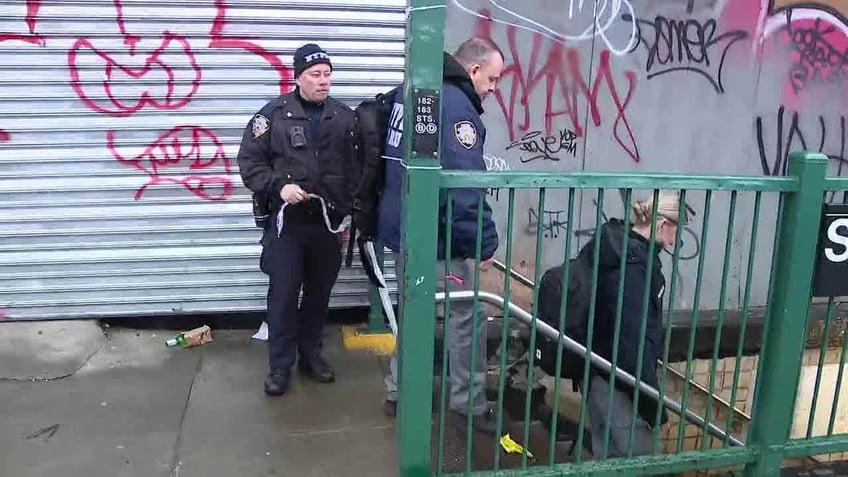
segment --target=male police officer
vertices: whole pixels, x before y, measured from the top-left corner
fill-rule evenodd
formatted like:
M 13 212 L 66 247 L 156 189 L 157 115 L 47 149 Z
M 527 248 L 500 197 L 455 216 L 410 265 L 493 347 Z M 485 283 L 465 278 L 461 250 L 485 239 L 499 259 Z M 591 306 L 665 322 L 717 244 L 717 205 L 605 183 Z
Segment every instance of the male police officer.
M 503 54 L 496 44 L 487 39 L 473 38 L 463 43 L 452 56 L 446 53 L 444 57 L 441 166 L 446 169 L 486 171 L 483 153 L 486 130 L 479 115 L 483 112 L 482 101 L 497 85 L 504 63 Z M 472 303 L 452 303 L 448 320 L 450 364 L 450 408 L 462 426 L 471 400 L 474 428 L 491 434 L 495 432 L 495 421 L 485 399 L 486 347 L 485 331 L 486 321 L 483 316 L 474 317 Z M 458 189 L 453 192 L 451 257 L 446 257 L 444 224 L 440 226 L 437 271 L 439 292 L 445 290 L 446 281 L 451 280 L 451 290 L 474 290 L 474 271 L 477 259 L 488 263 L 498 246 L 498 237 L 489 206 L 484 201 L 483 219 L 482 252 L 479 258 L 476 253 L 478 201 L 484 191 L 477 189 Z M 408 140 L 403 130 L 403 91 L 396 94 L 386 133 L 384 183 L 379 202 L 378 233 L 380 239 L 394 252 L 400 251 L 401 222 L 400 211 L 404 140 Z M 388 414 L 395 414 L 397 395 L 397 361 L 394 355 L 386 381 L 387 394 L 385 408 Z M 475 321 L 480 338 L 473 370 L 471 352 Z M 446 219 L 446 198 L 443 197 L 439 212 L 441 225 Z M 398 277 L 402 276 L 403 257 L 399 255 L 396 261 Z M 451 277 L 445 277 L 444 260 L 451 260 Z M 469 397 L 469 384 L 474 380 L 474 395 Z
M 245 130 L 237 160 L 244 183 L 260 203 L 265 200 L 272 219 L 265 226 L 260 267 L 270 278 L 267 300 L 270 373 L 265 382 L 265 392 L 269 395 L 283 395 L 289 385 L 291 369 L 298 354 L 298 370 L 320 382 L 335 381 L 334 371 L 321 355 L 323 326 L 327 318 L 330 295 L 341 265 L 340 238 L 335 232 L 349 210 L 353 152 L 353 113 L 350 108 L 328 96 L 331 85 L 332 67 L 329 54 L 317 45 L 307 44 L 296 50 L 293 63 L 297 86 L 295 91 L 270 101 L 251 120 Z M 298 296 L 303 287 L 302 302 L 298 308 Z

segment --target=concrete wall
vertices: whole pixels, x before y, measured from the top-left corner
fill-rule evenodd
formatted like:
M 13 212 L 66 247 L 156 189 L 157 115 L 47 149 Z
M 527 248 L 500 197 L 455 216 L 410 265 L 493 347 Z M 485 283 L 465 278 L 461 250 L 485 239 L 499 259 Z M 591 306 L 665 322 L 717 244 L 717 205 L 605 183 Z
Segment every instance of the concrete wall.
M 486 101 L 487 151 L 489 167 L 500 170 L 545 171 L 661 171 L 698 174 L 783 175 L 788 151 L 804 148 L 822 151 L 830 156 L 830 175 L 843 175 L 846 131 L 844 79 L 848 38 L 843 2 L 824 0 L 803 2 L 816 8 L 792 8 L 793 0 L 741 0 L 528 0 L 519 3 L 490 0 L 449 0 L 446 45 L 450 51 L 472 33 L 494 39 L 505 52 L 506 66 L 497 94 Z M 709 230 L 703 234 L 704 192 L 692 192 L 687 200 L 698 213 L 685 232 L 675 308 L 689 308 L 693 305 L 698 261 L 704 259 L 704 280 L 700 308 L 717 309 L 722 285 L 723 259 L 728 230 L 732 232 L 725 305 L 735 308 L 743 299 L 752 228 L 753 194 L 740 194 L 734 227 L 728 227 L 729 194 L 713 194 Z M 543 225 L 543 267 L 561 262 L 566 235 L 573 234 L 582 243 L 595 222 L 594 192 L 581 194 L 572 224 L 567 223 L 567 193 L 549 191 L 543 213 L 538 211 L 538 192 L 519 192 L 516 205 L 514 268 L 532 277 L 534 268 L 536 227 Z M 753 305 L 765 303 L 777 200 L 766 195 L 763 202 L 752 289 Z M 617 190 L 608 192 L 605 199 L 605 215 L 620 218 L 624 206 Z M 504 190 L 490 198 L 496 210 L 504 239 L 508 196 Z M 663 254 L 667 278 L 671 275 L 670 254 Z M 635 191 L 635 198 L 647 197 L 646 191 Z

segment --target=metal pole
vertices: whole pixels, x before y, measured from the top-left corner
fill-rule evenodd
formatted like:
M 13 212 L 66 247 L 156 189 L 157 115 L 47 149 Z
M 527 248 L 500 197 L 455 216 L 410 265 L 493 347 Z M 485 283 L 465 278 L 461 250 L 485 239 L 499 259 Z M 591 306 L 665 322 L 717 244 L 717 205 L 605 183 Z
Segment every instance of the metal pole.
M 585 356 L 586 348 L 578 342 L 563 334 L 561 337 L 558 331 L 543 321 L 537 319 L 536 324 L 537 329 L 549 338 L 554 340 L 561 339 L 563 344 L 564 348 L 581 356 Z M 704 419 L 688 409 L 683 410 L 681 404 L 667 396 L 663 396 L 663 402 L 668 409 L 703 429 L 706 423 Z M 711 423 L 705 427 L 710 434 L 723 440 L 727 438 L 731 444 L 738 446 L 744 446 L 744 442 L 733 436 L 728 436 L 723 430 Z M 529 325 L 533 318 L 531 314 L 513 303 L 509 303 L 510 314 Z M 506 301 L 503 297 L 487 292 L 480 291 L 477 298 L 491 304 L 502 307 Z M 608 372 L 613 370 L 612 365 L 609 361 L 593 352 L 590 357 L 591 363 Z M 459 291 L 450 293 L 450 301 L 468 301 L 473 300 L 475 296 L 474 291 Z M 632 386 L 636 385 L 636 378 L 620 368 L 616 367 L 614 371 L 618 379 Z M 658 390 L 640 380 L 638 389 L 654 399 L 660 399 Z M 435 300 L 440 303 L 447 299 L 448 295 L 444 292 L 436 293 Z
M 435 323 L 433 316 L 435 305 L 437 245 L 438 239 L 438 209 L 440 186 L 440 132 L 444 126 L 452 129 L 453 125 L 440 125 L 446 0 L 410 0 L 407 12 L 406 49 L 406 72 L 403 93 L 404 111 L 403 115 L 404 173 L 401 197 L 401 251 L 404 261 L 403 287 L 399 299 L 403 304 L 402 326 L 398 335 L 399 391 L 397 422 L 399 474 L 403 477 L 428 477 L 432 475 L 431 454 L 431 428 L 433 393 L 432 365 L 434 357 Z
M 510 276 L 526 287 L 535 288 L 534 282 L 529 278 L 519 273 L 513 269 L 508 267 L 504 264 L 497 260 L 492 260 L 493 264 L 495 268 L 505 273 L 509 273 Z
M 807 315 L 811 299 L 811 285 L 814 274 L 819 229 L 828 163 L 828 157 L 819 153 L 795 152 L 790 157 L 787 176 L 799 178 L 798 192 L 786 194 L 778 231 L 780 242 L 773 268 L 774 280 L 768 330 L 764 336 L 757 379 L 755 404 L 752 423 L 749 432 L 749 442 L 761 449 L 756 461 L 746 467 L 745 475 L 751 477 L 779 475 L 784 461 L 785 447 L 789 439 L 794 416 L 795 396 L 798 389 L 807 329 Z

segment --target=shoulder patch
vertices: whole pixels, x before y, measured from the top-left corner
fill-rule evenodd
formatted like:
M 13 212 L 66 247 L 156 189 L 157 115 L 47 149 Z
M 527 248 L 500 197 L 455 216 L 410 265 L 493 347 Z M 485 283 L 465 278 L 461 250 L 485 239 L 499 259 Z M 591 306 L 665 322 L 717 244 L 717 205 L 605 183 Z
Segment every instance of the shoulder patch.
M 267 132 L 270 127 L 270 121 L 264 116 L 260 114 L 256 114 L 253 119 L 252 126 L 252 131 L 254 139 L 258 138 Z
M 463 145 L 467 149 L 471 149 L 476 145 L 478 137 L 476 127 L 471 121 L 464 120 L 454 123 L 454 133 L 459 143 Z

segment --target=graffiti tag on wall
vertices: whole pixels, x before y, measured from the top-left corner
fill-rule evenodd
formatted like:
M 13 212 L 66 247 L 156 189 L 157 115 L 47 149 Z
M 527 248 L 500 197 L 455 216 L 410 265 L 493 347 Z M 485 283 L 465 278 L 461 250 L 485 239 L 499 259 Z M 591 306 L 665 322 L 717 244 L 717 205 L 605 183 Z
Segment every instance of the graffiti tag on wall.
M 128 28 L 129 22 L 122 0 L 110 0 L 115 12 L 114 23 L 122 38 L 123 50 L 113 44 L 104 45 L 92 38 L 84 36 L 77 38 L 67 51 L 67 60 L 70 88 L 85 106 L 96 113 L 115 118 L 127 118 L 146 110 L 177 111 L 187 108 L 202 86 L 203 74 L 191 37 L 167 30 L 150 38 L 135 34 Z M 136 191 L 135 200 L 141 200 L 149 187 L 159 184 L 180 184 L 189 192 L 204 200 L 224 200 L 231 196 L 233 188 L 231 160 L 225 154 L 222 143 L 214 132 L 200 125 L 180 125 L 162 133 L 140 153 L 127 158 L 121 145 L 120 133 L 114 130 L 106 132 L 107 151 L 120 163 L 146 173 L 150 179 Z M 291 91 L 293 83 L 292 71 L 275 53 L 258 44 L 259 37 L 236 36 L 227 33 L 228 6 L 225 0 L 212 0 L 215 14 L 209 26 L 208 42 L 202 46 L 213 49 L 236 49 L 255 55 L 265 61 L 277 74 L 280 94 Z M 24 27 L 18 32 L 0 32 L 0 41 L 19 41 L 38 46 L 46 46 L 51 36 L 37 33 L 43 1 L 27 0 Z M 14 140 L 9 133 L 0 129 L 0 143 Z
M 544 111 L 541 115 L 544 119 L 544 131 L 549 136 L 555 132 L 554 120 L 561 116 L 566 118 L 572 131 L 580 138 L 586 133 L 579 117 L 580 106 L 583 100 L 587 103 L 592 123 L 597 127 L 602 124 L 605 114 L 600 105 L 601 96 L 612 100 L 616 111 L 612 121 L 613 137 L 629 157 L 638 162 L 641 157 L 627 114 L 627 109 L 633 98 L 637 81 L 635 71 L 625 71 L 623 81 L 614 74 L 611 68 L 611 55 L 609 50 L 602 51 L 592 79 L 581 65 L 580 50 L 564 46 L 561 42 L 548 40 L 540 33 L 532 34 L 532 43 L 529 61 L 524 58 L 519 47 L 517 26 L 511 25 L 506 27 L 507 46 L 505 66 L 501 76 L 501 83 L 494 94 L 505 120 L 510 141 L 514 141 L 529 130 L 531 118 L 541 116 L 538 112 L 532 110 L 529 99 L 539 88 L 543 88 L 545 103 Z M 492 39 L 493 22 L 488 11 L 484 11 L 476 26 L 476 36 Z M 511 79 L 510 87 L 505 91 L 504 81 Z M 541 52 L 546 48 L 548 53 L 543 56 Z

